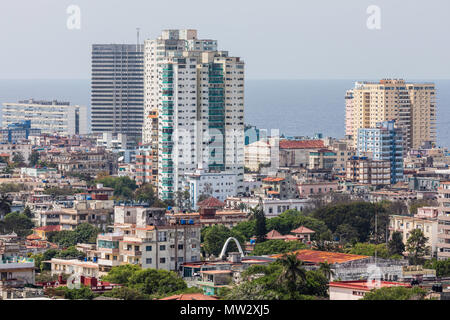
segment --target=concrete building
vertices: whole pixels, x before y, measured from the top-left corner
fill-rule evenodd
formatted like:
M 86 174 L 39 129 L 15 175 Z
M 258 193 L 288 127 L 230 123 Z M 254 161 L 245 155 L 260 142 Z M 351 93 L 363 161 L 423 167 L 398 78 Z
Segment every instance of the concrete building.
M 269 143 L 265 141 L 256 141 L 249 144 L 245 146 L 245 156 L 244 154 L 245 162 L 245 167 L 249 169 L 254 172 L 258 171 L 261 166 L 266 166 L 270 165 L 271 161 L 271 147 Z
M 14 123 L 10 124 L 5 128 L 0 129 L 0 143 L 18 143 L 28 139 L 30 135 L 41 135 L 41 129 L 37 128 L 31 128 L 31 120 L 25 120 L 18 123 Z
M 116 134 L 120 133 L 127 136 L 128 147 L 125 149 L 130 149 L 136 146 L 141 139 L 143 122 L 144 122 L 143 102 L 144 98 L 143 87 L 143 77 L 144 73 L 143 60 L 143 45 L 121 44 L 94 44 L 92 47 L 92 81 L 91 86 L 92 132 L 97 133 L 111 132 Z
M 127 135 L 121 133 L 103 132 L 103 134 L 97 138 L 97 146 L 102 147 L 106 150 L 117 154 L 121 162 L 127 163 L 134 162 L 135 160 L 136 151 L 134 147 L 131 150 L 130 148 L 134 143 L 133 141 L 129 142 Z
M 279 163 L 280 167 L 294 167 L 307 168 L 309 165 L 309 160 L 310 152 L 325 148 L 324 140 L 279 140 Z
M 438 223 L 437 219 L 433 218 L 426 218 L 395 215 L 390 215 L 390 221 L 389 228 L 391 235 L 395 232 L 399 232 L 402 234 L 403 242 L 406 246 L 406 244 L 411 232 L 415 229 L 420 229 L 428 239 L 427 244 L 430 250 L 428 257 L 429 256 L 434 257 L 437 251 L 438 239 Z
M 77 106 L 70 105 L 70 102 L 52 101 L 37 101 L 33 99 L 29 99 L 15 103 L 4 103 L 2 111 L 2 126 L 4 127 L 25 121 L 30 121 L 31 125 L 31 129 L 40 129 L 42 133 L 51 134 L 57 134 L 65 136 L 79 135 L 88 133 L 88 115 L 86 106 Z
M 270 199 L 266 198 L 262 200 L 263 210 L 266 217 L 269 218 L 275 217 L 286 211 L 291 209 L 294 210 L 302 211 L 306 208 L 311 207 L 311 203 L 309 199 L 287 199 L 283 200 L 279 199 Z M 225 202 L 227 208 L 232 208 L 239 209 L 242 207 L 244 212 L 249 212 L 250 208 L 254 208 L 259 205 L 259 199 L 255 198 L 240 198 L 227 198 Z
M 11 234 L 9 235 L 0 235 L 0 297 L 2 297 L 6 292 L 12 288 L 22 288 L 26 285 L 35 285 L 35 271 L 34 260 L 21 255 L 19 242 L 16 234 Z
M 19 155 L 22 156 L 25 163 L 28 163 L 29 157 L 31 155 L 32 151 L 32 146 L 31 144 L 19 143 L 0 143 L 0 157 L 6 158 L 7 160 L 12 161 L 15 155 Z
M 441 182 L 438 192 L 439 211 L 438 220 L 438 236 L 437 253 L 438 259 L 443 260 L 450 258 L 450 181 Z
M 391 166 L 390 161 L 384 160 L 373 160 L 366 157 L 351 157 L 347 162 L 346 177 L 346 181 L 354 182 L 360 184 L 365 184 L 377 186 L 378 185 L 391 185 Z
M 378 122 L 395 120 L 404 133 L 404 143 L 405 149 L 412 148 L 419 148 L 426 142 L 436 143 L 436 108 L 435 85 L 431 83 L 408 83 L 403 80 L 391 79 L 385 79 L 378 82 L 357 82 L 352 90 L 346 94 L 346 134 L 351 134 L 354 138 L 354 144 L 357 145 L 357 139 L 358 130 L 362 128 L 374 128 Z
M 207 195 L 216 198 L 221 201 L 225 201 L 226 198 L 236 196 L 238 192 L 238 186 L 237 182 L 238 176 L 235 172 L 220 171 L 222 172 L 209 172 L 202 169 L 198 169 L 194 172 L 190 173 L 185 173 L 186 187 L 188 191 L 189 189 L 191 208 L 197 208 L 197 202 L 200 195 Z
M 182 178 L 186 172 L 192 172 L 200 165 L 206 164 L 203 168 L 216 171 L 234 171 L 238 176 L 238 190 L 242 189 L 244 168 L 244 63 L 239 57 L 230 57 L 226 51 L 217 51 L 217 41 L 197 39 L 197 30 L 165 30 L 157 40 L 146 40 L 144 60 L 145 122 L 143 136 L 143 143 L 153 143 L 154 122 L 149 115 L 158 113 L 158 196 L 164 200 L 173 199 L 176 192 L 182 190 Z
M 191 220 L 184 223 L 175 217 L 166 217 L 166 210 L 159 208 L 151 208 L 139 205 L 135 206 L 121 205 L 115 207 L 114 233 L 98 235 L 97 246 L 100 253 L 98 264 L 101 272 L 107 272 L 112 266 L 124 264 L 136 264 L 144 268 L 162 269 L 166 270 L 179 271 L 183 263 L 188 262 L 200 261 L 200 225 Z
M 366 280 L 362 280 L 358 281 L 338 281 L 329 283 L 329 300 L 359 300 L 363 298 L 365 294 L 375 289 L 387 287 L 397 287 L 395 286 L 412 287 L 408 284 L 397 282 L 382 281 L 376 282 L 369 282 Z
M 357 141 L 357 157 L 367 157 L 373 160 L 382 160 L 390 162 L 391 183 L 394 184 L 403 180 L 403 134 L 401 130 L 395 127 L 395 121 L 387 121 L 385 122 L 377 123 L 376 127 L 370 128 L 362 128 L 358 130 Z
M 310 182 L 302 182 L 297 185 L 298 191 L 300 196 L 304 198 L 310 197 L 311 196 L 322 195 L 327 194 L 331 192 L 336 192 L 338 189 L 339 185 L 337 181 L 312 181 Z
M 312 170 L 322 169 L 329 170 L 333 169 L 335 165 L 337 154 L 331 150 L 325 149 L 320 149 L 316 151 L 311 151 L 309 154 L 309 164 L 308 168 Z

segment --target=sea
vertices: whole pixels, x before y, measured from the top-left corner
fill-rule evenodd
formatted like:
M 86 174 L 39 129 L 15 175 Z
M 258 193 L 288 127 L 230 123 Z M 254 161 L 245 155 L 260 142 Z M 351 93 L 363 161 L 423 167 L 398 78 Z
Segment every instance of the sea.
M 245 123 L 256 126 L 257 128 L 271 130 L 276 129 L 286 136 L 314 136 L 319 133 L 326 137 L 343 137 L 345 133 L 345 92 L 354 86 L 355 80 L 340 79 L 326 80 L 305 80 L 246 80 L 245 87 Z M 40 100 L 58 100 L 67 101 L 73 104 L 90 106 L 90 79 L 70 80 L 60 79 L 56 80 L 28 79 L 26 80 L 0 80 L 0 107 L 5 102 L 14 102 L 32 98 Z M 442 147 L 450 148 L 450 80 L 419 79 L 410 81 L 435 82 L 437 94 L 437 144 Z

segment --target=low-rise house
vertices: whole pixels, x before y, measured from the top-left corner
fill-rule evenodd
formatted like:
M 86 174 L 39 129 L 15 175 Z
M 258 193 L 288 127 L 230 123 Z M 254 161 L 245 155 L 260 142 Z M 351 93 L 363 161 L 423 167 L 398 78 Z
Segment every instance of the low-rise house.
M 293 252 L 299 260 L 303 261 L 307 270 L 315 270 L 319 268 L 321 263 L 327 263 L 331 265 L 332 274 L 330 280 L 337 279 L 345 281 L 367 279 L 373 276 L 374 272 L 378 274 L 381 280 L 397 281 L 403 278 L 403 267 L 409 263 L 405 260 L 382 259 L 369 256 L 323 251 L 305 249 L 301 249 Z M 283 257 L 284 254 L 270 255 L 270 257 L 276 259 Z
M 437 250 L 438 238 L 438 220 L 435 218 L 423 218 L 415 216 L 414 217 L 397 215 L 391 215 L 389 229 L 391 233 L 398 232 L 402 234 L 403 243 L 406 244 L 411 232 L 415 229 L 420 229 L 428 239 L 427 244 L 425 244 L 429 247 L 430 251 L 428 255 L 432 257 L 436 255 Z
M 198 204 L 199 208 L 199 212 L 187 213 L 180 213 L 168 214 L 169 219 L 175 219 L 182 224 L 187 224 L 191 220 L 195 223 L 205 227 L 216 225 L 222 225 L 231 228 L 241 222 L 248 220 L 247 213 L 240 210 L 232 209 L 224 209 L 225 205 L 226 204 L 215 198 L 208 198 Z
M 276 217 L 287 210 L 294 210 L 301 211 L 312 206 L 311 200 L 305 198 L 291 199 L 287 199 L 283 200 L 279 199 L 275 199 L 263 198 L 261 200 L 265 216 L 268 218 Z M 227 208 L 233 208 L 240 209 L 242 208 L 244 212 L 249 212 L 251 208 L 254 208 L 259 205 L 260 201 L 258 198 L 252 197 L 254 198 L 227 198 L 225 202 Z
M 337 181 L 318 181 L 314 182 L 303 182 L 298 184 L 298 188 L 300 196 L 304 198 L 317 195 L 323 195 L 331 192 L 335 192 L 339 189 L 338 188 L 339 185 Z
M 363 298 L 366 293 L 378 288 L 391 287 L 396 286 L 411 287 L 411 285 L 403 283 L 397 282 L 382 281 L 376 282 L 369 282 L 365 280 L 361 281 L 345 281 L 329 282 L 329 300 L 359 300 Z
M 18 239 L 16 234 L 12 234 L 10 235 L 0 235 L 0 295 L 2 295 L 11 288 L 24 288 L 25 285 L 34 285 L 35 281 L 35 264 L 33 259 L 23 256 L 21 250 L 19 243 L 17 241 Z
M 174 295 L 160 299 L 158 300 L 175 301 L 173 300 L 193 301 L 215 300 L 218 300 L 218 298 L 198 293 L 193 293 L 189 294 L 184 294 Z
M 59 275 L 66 274 L 68 275 L 75 274 L 73 275 L 92 277 L 98 278 L 107 273 L 99 273 L 99 265 L 96 263 L 88 261 L 83 261 L 76 259 L 63 259 L 53 258 L 49 261 L 44 261 L 44 263 L 51 263 L 51 275 Z

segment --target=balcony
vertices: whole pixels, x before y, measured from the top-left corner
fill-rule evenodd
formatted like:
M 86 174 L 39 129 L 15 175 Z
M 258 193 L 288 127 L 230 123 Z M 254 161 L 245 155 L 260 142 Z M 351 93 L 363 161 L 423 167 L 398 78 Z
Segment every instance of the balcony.
M 123 250 L 122 253 L 123 255 L 134 256 L 142 256 L 142 252 L 141 251 L 129 250 Z

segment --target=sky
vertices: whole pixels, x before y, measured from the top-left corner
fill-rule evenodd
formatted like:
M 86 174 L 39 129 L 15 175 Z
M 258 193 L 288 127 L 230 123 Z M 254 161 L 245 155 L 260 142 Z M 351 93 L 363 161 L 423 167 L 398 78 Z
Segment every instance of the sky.
M 156 38 L 163 29 L 198 29 L 199 38 L 218 39 L 219 49 L 229 51 L 231 55 L 241 57 L 246 63 L 246 79 L 372 79 L 392 77 L 410 79 L 450 79 L 450 42 L 448 38 L 450 27 L 450 1 L 446 0 L 276 0 L 228 0 L 224 1 L 202 0 L 18 0 L 11 1 L 2 0 L 0 6 L 0 79 L 90 79 L 90 53 L 92 43 L 136 43 L 136 27 L 141 28 L 141 39 Z M 80 9 L 79 19 L 72 20 L 73 14 L 66 11 L 73 5 Z M 80 22 L 79 29 L 68 29 L 67 20 Z M 370 6 L 378 6 L 379 16 L 368 10 Z

